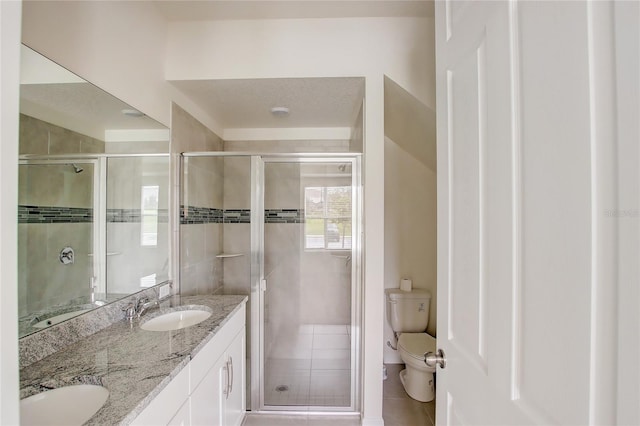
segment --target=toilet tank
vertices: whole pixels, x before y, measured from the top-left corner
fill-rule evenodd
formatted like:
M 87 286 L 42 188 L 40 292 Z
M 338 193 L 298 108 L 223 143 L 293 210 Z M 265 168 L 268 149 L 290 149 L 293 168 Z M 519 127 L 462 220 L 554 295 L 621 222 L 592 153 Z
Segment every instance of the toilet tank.
M 387 302 L 387 319 L 394 332 L 422 332 L 426 330 L 429 318 L 429 305 L 431 296 L 429 291 L 422 289 L 414 289 L 409 292 L 394 288 L 385 290 Z

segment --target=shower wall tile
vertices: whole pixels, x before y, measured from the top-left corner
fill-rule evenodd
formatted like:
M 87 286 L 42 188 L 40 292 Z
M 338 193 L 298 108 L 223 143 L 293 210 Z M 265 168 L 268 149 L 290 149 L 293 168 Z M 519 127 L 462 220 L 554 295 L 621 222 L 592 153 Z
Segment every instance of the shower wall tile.
M 192 295 L 213 294 L 220 288 L 215 278 L 217 266 L 214 259 L 210 259 L 188 267 L 181 268 L 181 278 L 182 282 L 181 287 L 181 294 L 187 296 Z
M 182 173 L 182 188 L 180 188 L 180 200 L 171 200 L 172 205 L 180 205 L 218 209 L 222 209 L 222 163 L 220 159 L 192 158 L 184 158 Z M 206 226 L 220 226 L 212 224 L 206 225 L 180 225 L 177 231 L 173 235 L 173 247 L 180 251 L 179 280 L 181 294 L 197 294 L 203 288 L 214 288 L 219 278 L 213 276 L 215 267 L 214 260 L 209 259 L 206 267 L 198 263 L 197 258 L 201 262 L 205 261 L 203 253 L 204 243 L 190 232 L 190 228 Z M 172 176 L 177 176 L 173 171 L 179 170 L 180 163 L 179 153 L 185 152 L 208 151 L 223 151 L 223 140 L 175 103 L 172 102 L 170 151 L 172 155 L 171 164 Z M 173 181 L 171 187 L 175 187 L 180 183 Z M 206 276 L 209 268 L 211 272 L 210 277 Z M 174 191 L 174 196 L 179 195 Z
M 213 258 L 217 255 L 223 251 L 222 235 L 223 237 L 223 228 L 222 224 L 207 224 L 203 226 L 204 244 L 204 257 L 208 259 Z
M 222 139 L 187 112 L 175 103 L 172 103 L 171 130 L 171 152 L 176 153 L 187 152 L 210 151 L 223 151 L 223 143 Z
M 191 157 L 185 158 L 183 172 L 183 187 L 181 204 L 191 206 L 213 208 L 221 208 L 222 204 L 223 190 L 223 158 L 218 158 Z
M 186 267 L 193 266 L 205 260 L 205 241 L 204 230 L 205 224 L 195 224 L 193 225 L 181 225 L 181 265 Z
M 109 158 L 107 168 L 107 252 L 111 254 L 107 256 L 107 287 L 110 293 L 130 293 L 141 290 L 141 279 L 156 274 L 156 283 L 168 280 L 169 226 L 169 157 L 130 157 L 128 158 Z M 158 200 L 156 245 L 143 245 L 142 226 L 142 186 L 159 186 Z M 110 191 L 109 188 L 118 188 Z M 147 238 L 146 244 L 150 244 Z
M 344 257 L 351 254 L 350 252 L 309 251 L 301 253 L 300 278 L 301 304 L 308 307 L 302 313 L 302 322 L 308 324 L 349 324 L 351 320 L 351 266 Z M 319 300 L 332 302 L 330 303 L 314 303 Z
M 222 252 L 222 225 L 217 223 L 209 223 L 205 224 L 180 225 L 181 239 L 181 260 L 180 264 L 181 284 L 181 295 L 210 294 L 217 290 L 223 284 L 223 275 L 222 262 L 214 256 Z
M 141 209 L 142 186 L 159 186 L 159 192 L 158 207 L 163 210 L 168 209 L 169 167 L 169 159 L 165 157 L 130 157 L 128 158 L 110 158 L 107 167 L 107 188 L 117 188 L 117 190 L 107 192 L 107 209 Z
M 107 287 L 110 293 L 130 293 L 142 290 L 141 279 L 154 274 L 156 283 L 168 280 L 168 236 L 169 230 L 167 224 L 158 227 L 157 246 L 142 246 L 141 222 L 107 222 Z
M 91 224 L 79 223 L 53 223 L 51 224 L 29 224 L 25 226 L 23 237 L 26 241 L 26 258 L 19 260 L 19 285 L 26 297 L 26 311 L 31 312 L 40 310 L 53 304 L 58 304 L 80 296 L 88 295 L 91 272 L 91 259 L 88 255 L 92 247 L 91 230 Z M 75 254 L 75 262 L 64 266 L 59 260 L 59 252 L 66 246 L 73 247 Z
M 82 140 L 87 137 L 63 128 L 52 126 L 49 132 L 49 154 L 56 154 L 79 153 Z
M 270 290 L 267 299 L 268 308 L 266 314 L 266 319 L 269 323 L 270 337 L 274 338 L 281 333 L 293 333 L 301 323 L 301 310 L 309 307 L 301 305 L 299 280 L 300 282 L 300 258 L 302 238 L 302 225 L 294 224 L 265 224 L 265 276 Z
M 265 165 L 265 193 L 264 200 L 265 209 L 298 209 L 303 208 L 300 183 L 300 164 L 296 163 L 272 163 Z
M 19 154 L 65 154 L 88 153 L 105 153 L 105 147 L 104 141 L 58 126 L 54 125 L 27 115 L 20 114 L 20 131 Z
M 224 224 L 223 227 L 224 236 L 223 241 L 223 252 L 229 254 L 243 254 L 243 256 L 223 259 L 221 261 L 224 273 L 224 287 L 226 292 L 231 292 L 239 294 L 249 294 L 250 290 L 251 274 L 251 228 L 250 224 L 244 224 Z
M 226 209 L 251 209 L 251 161 L 249 157 L 224 157 L 224 188 L 223 207 Z
M 49 128 L 51 125 L 45 122 L 23 114 L 20 114 L 20 119 L 19 150 L 19 154 L 48 154 Z
M 92 208 L 93 185 L 92 166 L 88 164 L 83 164 L 84 171 L 80 173 L 75 173 L 71 165 L 24 165 L 19 168 L 19 196 L 18 203 L 21 205 L 88 208 Z

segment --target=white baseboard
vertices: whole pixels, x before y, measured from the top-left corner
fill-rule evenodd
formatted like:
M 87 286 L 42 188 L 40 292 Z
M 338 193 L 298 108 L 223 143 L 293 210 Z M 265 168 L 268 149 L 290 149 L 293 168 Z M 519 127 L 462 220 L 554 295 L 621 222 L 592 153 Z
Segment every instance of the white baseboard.
M 384 422 L 383 418 L 363 418 L 361 424 L 363 426 L 384 426 Z

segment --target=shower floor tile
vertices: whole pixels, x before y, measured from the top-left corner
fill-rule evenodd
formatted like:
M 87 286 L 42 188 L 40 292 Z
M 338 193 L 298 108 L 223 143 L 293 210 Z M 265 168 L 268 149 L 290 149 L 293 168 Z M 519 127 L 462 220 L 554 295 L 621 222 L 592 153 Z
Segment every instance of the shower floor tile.
M 299 326 L 297 335 L 282 335 L 273 346 L 274 350 L 265 360 L 265 406 L 303 406 L 344 407 L 350 405 L 351 385 L 351 361 L 350 340 L 348 333 L 349 326 L 344 325 L 308 325 Z

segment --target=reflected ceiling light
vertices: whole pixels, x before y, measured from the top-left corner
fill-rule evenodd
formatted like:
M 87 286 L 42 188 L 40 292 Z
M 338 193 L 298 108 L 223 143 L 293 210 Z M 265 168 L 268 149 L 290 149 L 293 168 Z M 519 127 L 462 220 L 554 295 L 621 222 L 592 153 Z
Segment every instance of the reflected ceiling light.
M 272 107 L 270 111 L 274 116 L 283 117 L 289 115 L 289 108 L 285 107 Z
M 145 114 L 137 110 L 133 109 L 123 109 L 122 108 L 121 113 L 127 116 L 134 117 L 143 117 Z

